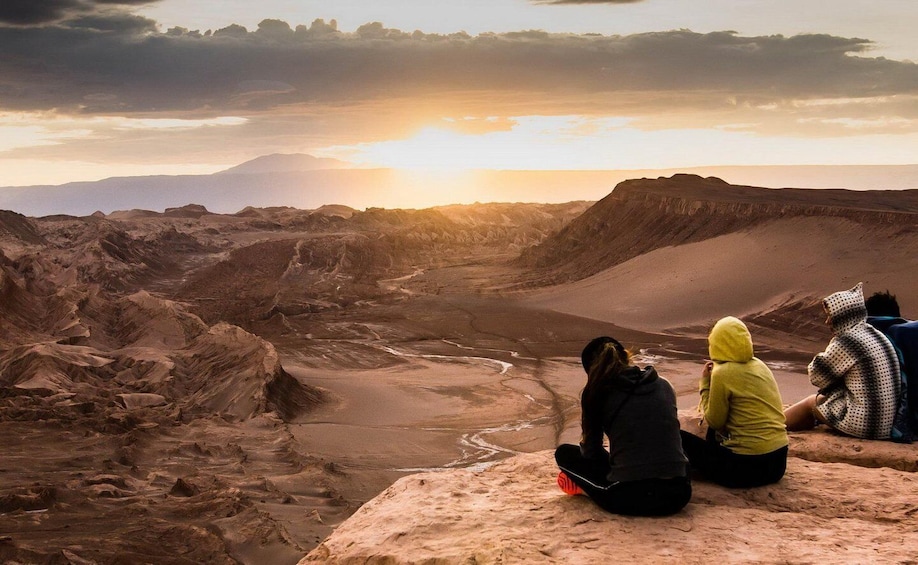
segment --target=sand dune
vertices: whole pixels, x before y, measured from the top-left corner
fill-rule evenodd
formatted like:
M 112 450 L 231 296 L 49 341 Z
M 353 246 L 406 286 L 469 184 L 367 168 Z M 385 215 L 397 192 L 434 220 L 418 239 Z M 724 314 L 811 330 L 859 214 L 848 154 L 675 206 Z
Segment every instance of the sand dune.
M 844 218 L 795 217 L 786 219 L 779 218 L 728 234 L 683 245 L 660 248 L 624 262 L 585 279 L 535 292 L 526 300 L 532 304 L 575 315 L 612 321 L 622 326 L 652 331 L 698 326 L 706 328 L 725 314 L 747 318 L 776 311 L 795 304 L 810 305 L 834 291 L 849 288 L 862 280 L 867 292 L 891 290 L 897 294 L 904 311 L 918 311 L 918 284 L 912 274 L 918 271 L 918 233 L 913 226 L 862 224 Z

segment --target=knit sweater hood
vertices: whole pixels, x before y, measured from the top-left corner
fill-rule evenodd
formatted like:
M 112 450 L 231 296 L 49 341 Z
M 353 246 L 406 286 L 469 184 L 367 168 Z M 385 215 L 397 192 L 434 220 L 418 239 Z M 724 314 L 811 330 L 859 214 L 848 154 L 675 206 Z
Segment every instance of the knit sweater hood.
M 745 363 L 751 361 L 754 355 L 751 335 L 745 324 L 737 318 L 731 316 L 723 318 L 716 323 L 712 329 L 708 338 L 710 358 L 717 362 L 734 362 Z
M 859 324 L 865 322 L 867 318 L 867 312 L 863 292 L 863 283 L 859 283 L 850 290 L 836 292 L 823 299 L 823 305 L 829 317 L 829 324 L 834 334 L 838 335 L 852 329 Z

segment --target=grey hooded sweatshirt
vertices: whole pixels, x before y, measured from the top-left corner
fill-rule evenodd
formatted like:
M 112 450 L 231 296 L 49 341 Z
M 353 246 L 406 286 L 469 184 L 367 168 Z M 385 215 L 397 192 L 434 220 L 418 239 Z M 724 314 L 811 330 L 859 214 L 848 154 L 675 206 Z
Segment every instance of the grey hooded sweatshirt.
M 580 451 L 587 458 L 606 457 L 602 442 L 604 433 L 609 439 L 609 456 L 610 470 L 606 476 L 611 483 L 657 478 L 672 478 L 686 476 L 688 461 L 682 449 L 675 393 L 670 383 L 657 375 L 655 369 L 649 366 L 642 369 L 632 366 L 624 371 L 602 391 L 603 397 L 596 405 L 596 413 L 587 415 L 592 425 L 585 429 Z

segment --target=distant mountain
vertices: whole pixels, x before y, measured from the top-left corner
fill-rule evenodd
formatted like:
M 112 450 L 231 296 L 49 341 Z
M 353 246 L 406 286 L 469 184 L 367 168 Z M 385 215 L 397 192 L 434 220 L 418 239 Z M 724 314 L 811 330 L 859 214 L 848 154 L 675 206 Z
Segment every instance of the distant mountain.
M 712 167 L 677 169 L 557 171 L 515 170 L 436 171 L 432 172 L 347 168 L 344 162 L 305 155 L 267 155 L 212 175 L 120 177 L 52 186 L 0 187 L 0 209 L 10 210 L 32 217 L 60 214 L 83 216 L 99 211 L 107 214 L 114 211 L 138 209 L 160 211 L 196 203 L 215 213 L 235 213 L 249 206 L 260 208 L 282 206 L 311 210 L 332 203 L 359 209 L 371 207 L 392 208 L 418 208 L 478 202 L 506 202 L 555 203 L 602 199 L 616 184 L 629 179 L 654 178 L 682 173 L 694 173 L 703 177 L 716 176 L 734 184 L 771 187 L 838 188 L 861 190 L 918 188 L 918 165 L 882 166 L 828 166 Z
M 0 188 L 0 209 L 12 210 L 31 217 L 64 214 L 76 216 L 89 215 L 98 210 L 107 213 L 125 210 L 144 210 L 161 211 L 196 203 L 216 213 L 235 213 L 249 206 L 258 207 L 289 206 L 301 209 L 314 209 L 326 204 L 341 204 L 361 209 L 370 206 L 398 207 L 405 202 L 396 197 L 390 171 L 381 169 L 322 169 L 310 171 L 170 176 L 115 177 L 92 182 L 77 182 L 56 186 L 39 186 Z
M 282 173 L 332 169 L 339 169 L 350 168 L 350 164 L 344 161 L 328 158 L 319 158 L 306 154 L 273 154 L 259 157 L 217 173 L 217 175 L 232 174 L 247 174 Z
M 116 211 L 139 210 L 161 211 L 196 203 L 215 213 L 235 213 L 250 206 L 260 208 L 284 206 L 310 210 L 333 204 L 359 209 L 374 207 L 393 209 L 424 208 L 441 205 L 481 202 L 513 202 L 558 203 L 576 200 L 594 200 L 606 194 L 615 183 L 628 178 L 624 172 L 590 171 L 480 171 L 457 174 L 456 178 L 448 178 L 442 173 L 425 174 L 387 169 L 353 169 L 341 168 L 277 172 L 221 173 L 206 175 L 115 177 L 92 182 L 75 182 L 62 185 L 0 188 L 0 210 L 10 210 L 32 217 L 61 214 L 84 216 L 100 211 L 106 214 Z

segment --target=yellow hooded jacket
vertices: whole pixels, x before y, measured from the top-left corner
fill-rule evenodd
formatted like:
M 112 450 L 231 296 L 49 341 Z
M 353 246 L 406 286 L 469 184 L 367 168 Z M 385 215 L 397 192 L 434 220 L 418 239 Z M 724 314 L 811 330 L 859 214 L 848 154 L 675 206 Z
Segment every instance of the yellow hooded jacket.
M 717 321 L 708 338 L 710 358 L 715 362 L 710 379 L 703 378 L 700 386 L 701 408 L 708 425 L 716 431 L 718 442 L 735 453 L 746 455 L 755 455 L 769 453 L 788 445 L 782 402 L 777 384 L 771 371 L 763 362 L 754 356 L 751 335 L 744 323 L 735 317 L 727 317 Z

